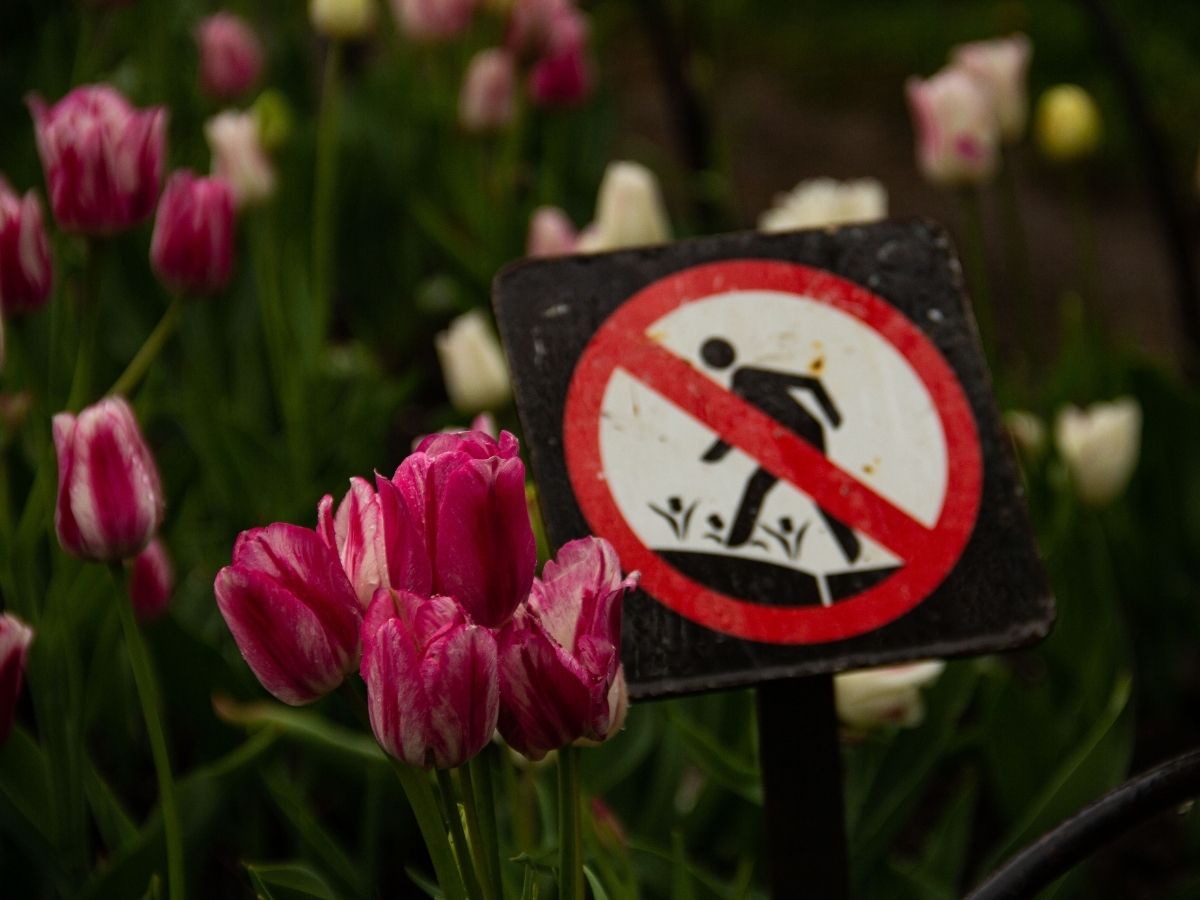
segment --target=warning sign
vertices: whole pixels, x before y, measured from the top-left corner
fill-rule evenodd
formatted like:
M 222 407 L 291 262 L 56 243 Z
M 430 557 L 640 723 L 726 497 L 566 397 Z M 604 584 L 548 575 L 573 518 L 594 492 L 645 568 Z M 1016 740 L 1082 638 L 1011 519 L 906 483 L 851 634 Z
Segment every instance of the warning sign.
M 589 344 L 573 374 L 564 419 L 566 460 L 573 489 L 593 532 L 612 539 L 625 566 L 641 571 L 644 588 L 664 604 L 704 626 L 742 638 L 777 643 L 813 643 L 855 636 L 893 620 L 926 597 L 953 567 L 974 525 L 981 483 L 981 457 L 971 411 L 952 371 L 929 341 L 894 309 L 859 286 L 809 267 L 778 262 L 738 260 L 694 267 L 656 282 L 634 296 L 606 321 Z
M 634 695 L 653 696 L 921 657 L 997 649 L 1030 641 L 1047 631 L 1053 610 L 1020 501 L 1020 492 L 947 241 L 928 223 L 884 223 L 876 226 L 781 236 L 733 235 L 659 248 L 518 265 L 497 280 L 496 307 L 550 536 L 556 544 L 590 532 L 612 541 L 626 569 L 641 571 L 641 590 L 627 602 L 622 654 Z

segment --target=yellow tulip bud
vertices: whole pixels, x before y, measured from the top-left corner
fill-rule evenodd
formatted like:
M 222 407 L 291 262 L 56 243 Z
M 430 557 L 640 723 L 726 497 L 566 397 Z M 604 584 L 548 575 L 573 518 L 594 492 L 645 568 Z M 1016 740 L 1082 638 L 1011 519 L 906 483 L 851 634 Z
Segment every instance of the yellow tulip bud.
M 1102 139 L 1102 125 L 1099 110 L 1094 100 L 1085 90 L 1076 85 L 1066 84 L 1053 87 L 1043 93 L 1038 103 L 1035 125 L 1035 136 L 1041 153 L 1053 162 L 1068 162 L 1083 159 L 1093 154 Z

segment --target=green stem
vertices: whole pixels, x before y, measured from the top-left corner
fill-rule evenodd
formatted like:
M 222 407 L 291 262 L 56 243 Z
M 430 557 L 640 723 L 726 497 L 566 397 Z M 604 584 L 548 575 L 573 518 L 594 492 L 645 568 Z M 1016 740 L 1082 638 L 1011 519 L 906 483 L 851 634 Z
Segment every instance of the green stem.
M 110 389 L 109 394 L 129 394 L 139 383 L 154 360 L 158 357 L 166 343 L 177 328 L 184 306 L 183 297 L 176 296 L 166 310 L 160 320 L 124 371 Z
M 505 888 L 500 850 L 500 839 L 496 813 L 496 799 L 493 777 L 494 760 L 499 760 L 502 751 L 494 744 L 484 749 L 482 753 L 469 763 L 468 768 L 478 774 L 476 798 L 486 841 L 486 849 L 492 874 L 495 879 L 499 898 L 505 898 Z
M 149 655 L 135 617 L 131 600 L 121 588 L 123 574 L 119 563 L 110 566 L 115 597 L 150 743 L 158 784 L 160 808 L 166 844 L 168 892 L 169 900 L 184 900 L 186 891 L 183 835 L 162 721 L 157 686 Z
M 559 824 L 560 843 L 559 897 L 563 900 L 584 900 L 582 845 L 581 782 L 578 749 L 569 746 L 558 751 Z
M 969 289 L 973 299 L 973 306 L 982 344 L 988 361 L 992 364 L 996 362 L 994 341 L 992 297 L 987 269 L 986 240 L 983 225 L 980 192 L 974 188 L 966 188 L 961 193 L 966 229 L 966 238 L 964 247 Z
M 312 282 L 314 318 L 315 327 L 313 337 L 317 346 L 323 341 L 328 329 L 331 300 L 330 274 L 333 266 L 333 222 L 336 187 L 336 167 L 338 127 L 338 99 L 342 50 L 341 43 L 336 41 L 330 44 L 326 58 L 319 113 L 314 184 L 314 200 L 311 256 L 313 277 Z
M 435 771 L 442 799 L 443 811 L 455 851 L 455 855 L 470 900 L 483 900 L 483 895 L 472 859 L 472 850 L 464 832 L 461 817 L 459 813 L 456 793 L 450 772 L 444 769 L 436 769 Z
M 1029 252 L 1028 237 L 1021 205 L 1019 187 L 1015 163 L 1015 154 L 1010 153 L 1005 156 L 1003 165 L 1005 190 L 1004 217 L 1007 235 L 1008 266 L 1011 277 L 1015 283 L 1016 308 L 1020 327 L 1024 338 L 1023 347 L 1027 341 L 1031 348 L 1037 342 L 1039 333 L 1034 318 L 1033 278 Z
M 438 881 L 448 900 L 466 900 L 466 891 L 446 833 L 444 822 L 427 775 L 424 771 L 408 765 L 389 756 L 389 760 L 398 777 L 415 816 L 430 855 Z
M 88 248 L 88 260 L 78 295 L 80 323 L 80 335 L 75 368 L 66 408 L 73 411 L 80 409 L 90 394 L 93 368 L 99 329 L 101 305 L 100 282 L 101 250 L 99 244 L 91 243 Z
M 493 867 L 491 855 L 492 838 L 484 830 L 479 808 L 477 792 L 471 769 L 471 763 L 456 769 L 459 779 L 463 804 L 466 815 L 469 843 L 473 864 L 479 878 L 485 900 L 498 900 L 499 868 L 498 864 Z
M 1079 284 L 1086 303 L 1096 308 L 1099 285 L 1097 278 L 1098 255 L 1095 230 L 1085 172 L 1081 167 L 1075 166 L 1069 173 L 1069 179 L 1072 201 L 1077 260 L 1079 268 Z M 1084 316 L 1084 322 L 1092 321 L 1094 317 Z

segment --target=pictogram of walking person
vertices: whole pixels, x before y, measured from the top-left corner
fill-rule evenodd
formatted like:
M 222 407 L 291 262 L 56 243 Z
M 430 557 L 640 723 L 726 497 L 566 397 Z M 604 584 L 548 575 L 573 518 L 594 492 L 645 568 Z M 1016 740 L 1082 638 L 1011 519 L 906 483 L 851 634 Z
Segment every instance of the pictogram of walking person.
M 841 425 L 841 415 L 820 380 L 816 377 L 745 366 L 733 370 L 731 384 L 732 391 L 821 452 L 825 452 L 825 425 L 791 395 L 793 390 L 808 391 L 821 408 L 833 428 Z M 753 535 L 766 496 L 779 479 L 759 466 L 748 480 L 725 542 L 728 547 L 738 547 L 747 543 Z M 861 551 L 860 541 L 852 529 L 825 510 L 817 507 L 848 562 L 857 560 Z M 736 362 L 736 351 L 728 341 L 714 337 L 706 340 L 701 348 L 701 357 L 709 367 L 722 371 Z M 732 448 L 719 438 L 701 457 L 702 462 L 711 463 L 721 460 Z

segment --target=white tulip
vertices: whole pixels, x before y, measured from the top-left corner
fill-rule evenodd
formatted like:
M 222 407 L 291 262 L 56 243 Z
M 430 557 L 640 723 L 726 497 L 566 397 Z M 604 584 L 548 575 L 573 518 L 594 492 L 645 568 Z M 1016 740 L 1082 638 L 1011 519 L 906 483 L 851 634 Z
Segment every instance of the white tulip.
M 1032 51 L 1031 43 L 1026 35 L 1016 34 L 1009 37 L 967 43 L 954 47 L 950 60 L 963 68 L 987 86 L 991 95 L 1003 138 L 1010 143 L 1019 140 L 1024 132 L 1028 116 L 1028 96 L 1026 86 L 1026 76 Z
M 452 403 L 460 412 L 469 413 L 502 407 L 511 397 L 511 387 L 501 347 L 484 314 L 477 309 L 455 318 L 448 330 L 437 335 L 436 348 L 442 368 L 446 389 Z
M 1006 428 L 1018 449 L 1031 456 L 1037 456 L 1045 446 L 1046 434 L 1046 429 L 1040 418 L 1033 413 L 1026 410 L 1010 410 L 1004 414 L 1004 423 Z
M 617 161 L 609 164 L 599 190 L 595 220 L 582 234 L 577 248 L 579 252 L 598 252 L 663 243 L 671 239 L 671 231 L 657 178 L 648 168 L 633 162 Z
M 1130 396 L 1111 401 L 1094 404 L 1083 410 L 1070 405 L 1059 412 L 1055 425 L 1055 442 L 1080 499 L 1089 506 L 1102 506 L 1114 499 L 1124 490 L 1137 464 L 1141 439 L 1142 411 L 1137 401 Z
M 212 153 L 212 173 L 228 181 L 238 207 L 260 204 L 274 193 L 276 180 L 273 168 L 262 146 L 257 115 L 252 112 L 226 110 L 208 120 L 203 129 Z
M 760 217 L 758 226 L 760 231 L 768 233 L 873 222 L 886 218 L 888 202 L 887 193 L 880 181 L 869 178 L 841 182 L 830 178 L 818 178 L 800 182 L 793 190 L 776 196 L 774 206 Z
M 924 715 L 924 706 L 920 689 L 933 683 L 943 672 L 945 663 L 939 660 L 870 669 L 837 675 L 834 680 L 836 708 L 839 720 L 846 726 L 860 730 L 889 725 L 904 727 L 912 727 L 920 723 Z

